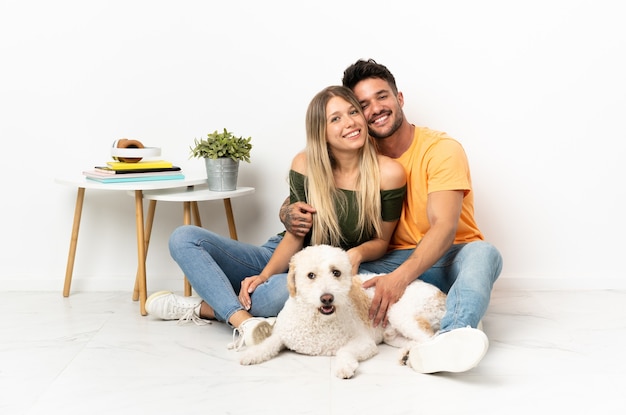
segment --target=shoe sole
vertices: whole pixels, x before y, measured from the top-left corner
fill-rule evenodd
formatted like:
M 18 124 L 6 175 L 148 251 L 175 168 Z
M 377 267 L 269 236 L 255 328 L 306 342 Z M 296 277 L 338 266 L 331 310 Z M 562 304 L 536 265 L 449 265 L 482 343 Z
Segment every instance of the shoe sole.
M 147 313 L 150 314 L 149 309 L 150 305 L 155 299 L 164 295 L 167 295 L 172 293 L 169 291 L 159 291 L 152 294 L 146 299 L 145 308 Z
M 252 346 L 260 343 L 264 341 L 268 337 L 272 334 L 273 327 L 270 323 L 266 321 L 262 321 L 254 328 L 250 334 L 250 336 L 247 340 L 246 345 Z
M 426 374 L 440 372 L 464 372 L 478 365 L 486 353 L 489 345 L 488 338 L 482 331 L 467 327 L 453 330 L 437 336 L 430 341 L 413 347 L 409 352 L 408 361 L 409 365 L 417 372 Z

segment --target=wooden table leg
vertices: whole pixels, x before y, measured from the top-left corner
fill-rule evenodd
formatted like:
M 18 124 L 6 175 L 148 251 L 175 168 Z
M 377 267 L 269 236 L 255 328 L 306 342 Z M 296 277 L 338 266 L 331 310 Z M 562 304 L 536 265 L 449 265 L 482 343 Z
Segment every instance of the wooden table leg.
M 193 201 L 191 205 L 192 210 L 193 214 L 194 220 L 195 225 L 202 227 L 200 215 L 197 201 Z
M 191 202 L 187 201 L 186 201 L 184 202 L 183 203 L 183 225 L 187 225 L 191 224 Z
M 148 216 L 146 220 L 145 238 L 145 253 L 147 258 L 147 255 L 151 234 L 152 227 L 154 219 L 157 200 L 150 200 L 148 211 Z
M 230 235 L 231 239 L 236 240 L 238 239 L 235 224 L 234 218 L 232 210 L 231 199 L 226 197 L 223 201 L 226 214 L 227 218 Z
M 145 252 L 145 256 L 146 260 L 151 236 L 151 232 L 153 224 L 155 213 L 156 206 L 157 200 L 150 200 L 148 211 L 148 215 L 146 219 L 144 237 Z M 133 297 L 135 301 L 139 298 L 139 284 L 140 278 L 139 267 L 137 270 L 135 283 Z
M 183 204 L 183 221 L 184 225 L 191 225 L 191 206 L 192 202 L 186 201 Z M 184 296 L 191 296 L 192 292 L 192 288 L 186 276 L 184 276 Z
M 78 187 L 74 216 L 72 231 L 71 235 L 70 246 L 66 268 L 66 272 L 63 293 L 64 298 L 69 296 L 73 272 L 77 243 L 80 225 L 85 191 L 85 188 Z
M 136 277 L 136 283 L 138 286 L 138 298 L 140 302 L 140 312 L 143 316 L 147 315 L 145 308 L 145 304 L 147 296 L 146 271 L 146 250 L 144 229 L 143 206 L 143 195 L 141 190 L 135 190 L 136 223 L 137 243 L 138 253 L 137 257 L 138 261 L 138 273 Z M 136 300 L 135 295 L 132 300 Z

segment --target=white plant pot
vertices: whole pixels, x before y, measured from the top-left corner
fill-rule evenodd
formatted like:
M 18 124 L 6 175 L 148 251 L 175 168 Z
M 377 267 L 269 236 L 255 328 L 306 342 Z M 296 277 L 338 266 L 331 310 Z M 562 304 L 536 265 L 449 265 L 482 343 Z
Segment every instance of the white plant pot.
M 239 161 L 235 161 L 230 158 L 221 158 L 215 159 L 205 158 L 206 169 L 207 173 L 207 179 L 209 190 L 216 191 L 231 191 L 236 190 L 238 175 Z

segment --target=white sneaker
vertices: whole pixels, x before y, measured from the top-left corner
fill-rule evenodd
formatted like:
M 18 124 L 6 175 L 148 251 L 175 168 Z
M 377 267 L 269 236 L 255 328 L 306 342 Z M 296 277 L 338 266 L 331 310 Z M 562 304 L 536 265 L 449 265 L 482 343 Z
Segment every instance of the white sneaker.
M 233 341 L 227 345 L 228 349 L 233 349 L 238 351 L 245 346 L 252 346 L 260 343 L 271 335 L 275 318 L 269 318 L 253 317 L 246 320 L 233 330 Z
M 148 314 L 158 317 L 164 320 L 178 320 L 178 324 L 182 324 L 191 321 L 198 325 L 210 324 L 210 321 L 203 319 L 199 316 L 202 299 L 198 297 L 187 297 L 174 294 L 168 291 L 162 291 L 151 294 L 147 299 L 145 306 Z
M 408 362 L 409 366 L 419 373 L 454 372 L 463 372 L 477 366 L 486 353 L 489 345 L 487 336 L 480 330 L 469 327 L 455 329 L 438 335 L 429 341 L 415 346 L 409 351 Z

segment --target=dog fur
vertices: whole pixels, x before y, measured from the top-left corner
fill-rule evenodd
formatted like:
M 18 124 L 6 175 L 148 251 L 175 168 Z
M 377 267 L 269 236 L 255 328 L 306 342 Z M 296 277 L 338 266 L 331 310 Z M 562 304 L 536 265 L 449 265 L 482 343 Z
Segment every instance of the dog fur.
M 335 356 L 335 376 L 345 379 L 353 377 L 360 362 L 374 356 L 378 351 L 378 344 L 384 342 L 400 349 L 400 364 L 406 364 L 410 348 L 416 344 L 430 339 L 438 330 L 445 308 L 446 295 L 434 286 L 417 280 L 410 284 L 399 301 L 390 307 L 387 314 L 389 322 L 386 328 L 374 327 L 368 315 L 374 288 L 363 290 L 362 282 L 375 275 L 369 274 L 352 275 L 352 267 L 346 251 L 326 245 L 309 246 L 293 256 L 290 262 L 287 280 L 290 296 L 276 319 L 271 335 L 261 343 L 244 350 L 240 360 L 241 365 L 259 364 L 276 356 L 284 349 L 311 356 Z

